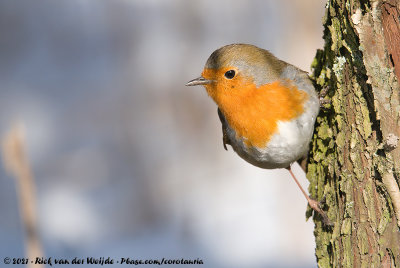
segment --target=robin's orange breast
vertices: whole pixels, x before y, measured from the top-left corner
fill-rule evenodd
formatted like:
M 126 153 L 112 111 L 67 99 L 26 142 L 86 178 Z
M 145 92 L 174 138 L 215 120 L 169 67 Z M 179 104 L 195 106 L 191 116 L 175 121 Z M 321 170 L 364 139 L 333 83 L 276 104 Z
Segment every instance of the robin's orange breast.
M 239 73 L 237 76 L 230 80 L 223 78 L 223 74 L 228 70 L 233 68 L 227 67 L 219 70 L 211 69 L 205 69 L 201 75 L 207 79 L 214 81 L 212 83 L 205 85 L 207 91 L 217 104 L 221 110 L 229 124 L 235 131 L 238 139 L 243 138 L 246 146 L 255 146 L 261 148 L 265 147 L 270 139 L 278 130 L 278 121 L 289 121 L 296 118 L 302 114 L 304 110 L 304 104 L 308 98 L 308 94 L 304 91 L 289 83 L 283 83 L 278 81 L 257 87 L 252 78 Z

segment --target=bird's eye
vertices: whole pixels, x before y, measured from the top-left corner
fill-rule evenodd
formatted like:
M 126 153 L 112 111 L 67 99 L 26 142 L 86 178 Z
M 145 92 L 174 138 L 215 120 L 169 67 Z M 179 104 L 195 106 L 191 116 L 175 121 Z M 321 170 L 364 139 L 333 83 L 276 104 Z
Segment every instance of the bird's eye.
M 231 70 L 227 71 L 224 75 L 227 79 L 231 79 L 234 78 L 235 74 L 235 71 L 234 70 Z

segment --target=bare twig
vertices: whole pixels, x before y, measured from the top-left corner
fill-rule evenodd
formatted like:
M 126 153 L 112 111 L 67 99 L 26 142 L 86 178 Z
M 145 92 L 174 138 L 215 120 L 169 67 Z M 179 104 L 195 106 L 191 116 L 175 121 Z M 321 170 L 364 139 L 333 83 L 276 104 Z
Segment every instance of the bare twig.
M 16 178 L 17 186 L 17 193 L 19 201 L 20 213 L 21 217 L 26 233 L 26 252 L 28 259 L 29 257 L 28 267 L 43 267 L 43 265 L 34 265 L 36 257 L 42 257 L 43 253 L 42 248 L 38 234 L 37 229 L 36 201 L 35 194 L 35 186 L 28 158 L 26 154 L 25 145 L 25 133 L 23 125 L 21 123 L 15 125 L 6 135 L 2 140 L 3 160 L 5 168 L 10 174 Z

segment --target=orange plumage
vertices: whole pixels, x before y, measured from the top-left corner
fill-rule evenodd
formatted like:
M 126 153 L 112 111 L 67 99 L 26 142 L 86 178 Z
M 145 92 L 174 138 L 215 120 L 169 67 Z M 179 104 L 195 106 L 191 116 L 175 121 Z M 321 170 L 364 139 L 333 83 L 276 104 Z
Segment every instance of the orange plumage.
M 284 84 L 278 81 L 257 87 L 251 77 L 246 77 L 238 73 L 235 79 L 229 80 L 223 78 L 224 73 L 229 70 L 234 69 L 234 67 L 225 67 L 217 70 L 213 69 L 205 69 L 201 75 L 205 78 L 216 82 L 204 85 L 208 94 L 217 104 L 226 118 L 229 124 L 236 132 L 237 138 L 243 138 L 246 145 L 249 146 L 264 147 L 271 137 L 277 130 L 277 121 L 287 121 L 297 117 L 302 113 L 304 104 L 308 97 L 306 92 L 299 89 L 288 81 Z

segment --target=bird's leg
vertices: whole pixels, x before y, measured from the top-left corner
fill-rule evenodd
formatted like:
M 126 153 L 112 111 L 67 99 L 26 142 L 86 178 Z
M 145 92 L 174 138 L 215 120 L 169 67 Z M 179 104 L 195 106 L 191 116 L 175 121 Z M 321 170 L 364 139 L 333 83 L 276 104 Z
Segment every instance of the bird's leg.
M 295 181 L 298 186 L 305 197 L 309 205 L 313 210 L 321 215 L 322 219 L 324 224 L 329 226 L 333 224 L 331 222 L 329 219 L 326 214 L 320 207 L 320 203 L 317 201 L 309 197 L 304 190 L 294 174 L 291 169 L 291 167 L 290 165 L 287 169 Z

